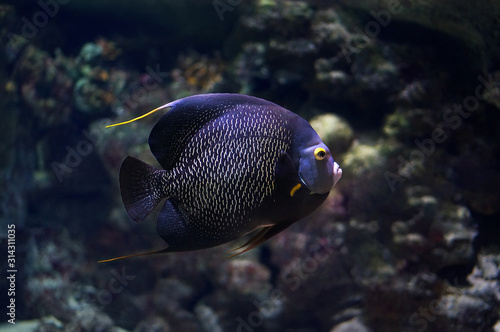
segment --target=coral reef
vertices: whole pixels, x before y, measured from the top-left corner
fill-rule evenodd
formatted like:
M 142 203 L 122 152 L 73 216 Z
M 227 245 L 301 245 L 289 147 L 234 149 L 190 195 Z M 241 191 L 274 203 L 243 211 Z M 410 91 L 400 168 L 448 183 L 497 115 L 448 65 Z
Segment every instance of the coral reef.
M 15 224 L 17 241 L 16 325 L 0 324 L 1 331 L 309 331 L 498 331 L 500 326 L 500 200 L 499 151 L 500 67 L 498 47 L 500 6 L 496 2 L 436 1 L 301 1 L 278 0 L 234 1 L 89 1 L 79 2 L 54 1 L 0 5 L 0 106 L 3 115 L 0 124 L 0 225 Z M 344 175 L 320 209 L 254 250 L 228 260 L 225 255 L 239 243 L 231 243 L 216 248 L 97 264 L 100 259 L 163 248 L 155 232 L 154 214 L 139 226 L 130 221 L 120 202 L 117 172 L 126 154 L 156 164 L 146 140 L 160 113 L 127 125 L 105 130 L 107 124 L 131 119 L 169 101 L 196 93 L 233 92 L 255 95 L 282 105 L 307 118 L 330 148 Z M 7 227 L 1 227 L 0 242 L 7 242 Z M 6 291 L 0 297 L 7 304 Z
M 310 120 L 310 124 L 316 131 L 327 146 L 335 147 L 335 153 L 338 154 L 344 153 L 350 146 L 354 138 L 354 133 L 348 122 L 333 113 L 327 113 L 315 117 Z

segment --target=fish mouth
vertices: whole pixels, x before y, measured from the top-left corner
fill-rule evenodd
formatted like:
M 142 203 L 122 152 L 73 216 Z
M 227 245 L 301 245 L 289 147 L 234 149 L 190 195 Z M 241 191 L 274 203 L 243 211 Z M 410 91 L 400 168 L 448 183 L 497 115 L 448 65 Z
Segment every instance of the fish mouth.
M 333 171 L 334 175 L 334 180 L 332 188 L 333 188 L 340 179 L 342 175 L 342 170 L 339 165 L 335 162 L 334 163 L 334 167 Z

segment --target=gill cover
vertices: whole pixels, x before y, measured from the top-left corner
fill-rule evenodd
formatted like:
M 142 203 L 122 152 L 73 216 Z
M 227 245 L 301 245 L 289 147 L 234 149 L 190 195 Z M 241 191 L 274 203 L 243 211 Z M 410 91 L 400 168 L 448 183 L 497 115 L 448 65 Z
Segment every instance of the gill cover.
M 330 191 L 334 184 L 334 161 L 326 144 L 320 143 L 315 145 L 304 148 L 301 152 L 301 157 L 299 163 L 299 175 L 306 186 L 314 193 L 322 194 L 327 193 Z

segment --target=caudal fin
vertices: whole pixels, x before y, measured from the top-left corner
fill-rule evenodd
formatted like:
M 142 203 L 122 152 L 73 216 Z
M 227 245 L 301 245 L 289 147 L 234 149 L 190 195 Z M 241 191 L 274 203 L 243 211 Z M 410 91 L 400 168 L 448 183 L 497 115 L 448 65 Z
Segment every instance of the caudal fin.
M 134 221 L 139 222 L 145 219 L 158 204 L 161 200 L 165 198 L 164 187 L 162 184 L 162 180 L 165 171 L 159 170 L 133 157 L 128 156 L 121 165 L 119 177 L 122 200 L 128 214 Z

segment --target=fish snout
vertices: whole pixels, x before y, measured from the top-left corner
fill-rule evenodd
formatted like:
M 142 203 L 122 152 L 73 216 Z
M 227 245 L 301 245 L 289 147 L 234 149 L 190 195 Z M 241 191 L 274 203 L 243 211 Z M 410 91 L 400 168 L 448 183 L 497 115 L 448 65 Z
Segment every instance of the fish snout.
M 333 171 L 334 177 L 333 186 L 332 186 L 333 188 L 340 179 L 342 175 L 342 170 L 338 164 L 339 163 L 334 162 L 334 166 Z

